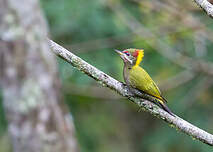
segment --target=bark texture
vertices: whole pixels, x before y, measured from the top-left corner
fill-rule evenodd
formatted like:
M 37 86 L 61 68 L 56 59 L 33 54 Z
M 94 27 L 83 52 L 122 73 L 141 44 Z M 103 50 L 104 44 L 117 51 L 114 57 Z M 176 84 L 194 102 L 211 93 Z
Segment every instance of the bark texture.
M 194 0 L 197 4 L 199 6 L 204 10 L 207 14 L 208 15 L 212 18 L 213 18 L 213 9 L 212 0 L 207 1 L 209 0 Z
M 20 1 L 14 0 L 0 0 L 0 78 L 0 82 L 3 92 L 3 98 L 4 106 L 8 123 L 8 128 L 11 139 L 14 152 L 73 152 L 77 151 L 76 141 L 74 135 L 74 128 L 71 116 L 61 101 L 60 93 L 60 84 L 57 75 L 57 67 L 55 59 L 49 48 L 46 38 L 48 30 L 40 8 L 38 0 L 24 0 Z
M 69 51 L 64 48 L 56 43 L 50 40 L 49 39 L 49 44 L 52 50 L 55 54 L 75 67 L 79 70 L 91 77 L 103 85 L 115 91 L 121 95 L 128 98 L 129 100 L 134 102 L 144 110 L 149 112 L 155 116 L 165 121 L 170 125 L 168 126 L 175 128 L 180 131 L 190 136 L 194 139 L 196 139 L 200 141 L 209 145 L 213 146 L 213 135 L 193 125 L 188 122 L 177 116 L 173 116 L 169 114 L 165 111 L 153 103 L 155 99 L 147 94 L 139 92 L 138 90 L 132 88 L 128 88 L 127 86 L 111 77 L 93 66 L 89 64 Z M 138 98 L 139 95 L 142 98 Z

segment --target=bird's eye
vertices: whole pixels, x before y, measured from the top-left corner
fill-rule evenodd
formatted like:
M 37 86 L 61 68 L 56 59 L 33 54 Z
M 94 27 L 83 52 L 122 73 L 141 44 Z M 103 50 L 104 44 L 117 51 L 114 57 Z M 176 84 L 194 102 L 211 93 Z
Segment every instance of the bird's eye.
M 131 55 L 127 52 L 123 52 L 128 56 Z

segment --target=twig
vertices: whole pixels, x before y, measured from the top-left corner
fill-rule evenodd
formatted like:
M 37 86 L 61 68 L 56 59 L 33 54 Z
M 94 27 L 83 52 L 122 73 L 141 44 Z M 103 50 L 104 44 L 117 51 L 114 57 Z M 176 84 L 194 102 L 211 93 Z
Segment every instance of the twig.
M 193 125 L 188 122 L 177 116 L 172 116 L 163 110 L 153 103 L 150 101 L 153 101 L 153 98 L 134 89 L 134 94 L 140 95 L 143 99 L 139 99 L 133 95 L 130 91 L 128 87 L 124 85 L 120 82 L 94 67 L 75 55 L 56 43 L 50 40 L 49 39 L 49 44 L 51 49 L 56 55 L 60 57 L 64 60 L 68 62 L 79 70 L 91 77 L 103 85 L 113 90 L 132 101 L 142 108 L 143 110 L 147 111 L 170 124 L 169 126 L 173 127 L 190 136 L 193 138 L 200 140 L 200 141 L 209 145 L 213 146 L 213 135 Z
M 194 0 L 195 2 L 195 4 L 196 2 L 198 6 L 199 5 L 212 19 L 213 17 L 213 5 L 209 2 L 206 0 Z
M 201 20 L 200 22 L 200 18 L 194 16 L 190 13 L 189 13 L 183 9 L 177 4 L 174 4 L 179 7 L 176 7 L 172 6 L 165 3 L 159 2 L 160 1 L 156 1 L 151 5 L 156 5 L 155 7 L 159 8 L 161 10 L 166 10 L 167 12 L 168 13 L 174 17 L 175 16 L 177 16 L 181 18 L 180 20 L 181 20 L 182 25 L 186 26 L 188 28 L 200 30 L 203 33 L 201 34 L 205 34 L 204 37 L 205 37 L 212 42 L 213 42 L 213 36 L 212 38 L 213 33 L 211 29 L 209 29 L 207 25 L 205 25 Z M 172 1 L 172 3 L 175 3 L 177 1 Z M 180 13 L 179 14 L 181 8 L 182 13 Z
M 193 79 L 196 75 L 196 74 L 187 70 L 183 71 L 179 73 L 174 76 L 160 82 L 159 85 L 159 89 L 160 87 L 162 92 L 178 87 L 188 82 Z
M 185 111 L 188 109 L 190 109 L 193 104 L 199 96 L 200 96 L 205 92 L 206 92 L 207 89 L 212 86 L 213 82 L 212 78 L 210 77 L 206 77 L 202 78 L 199 82 L 198 81 L 196 85 L 189 89 L 189 90 L 186 95 L 186 96 L 183 97 L 182 101 L 180 101 L 180 102 L 185 104 L 183 108 L 180 110 L 184 112 Z
M 116 94 L 110 90 L 108 90 L 105 88 L 100 88 L 99 86 L 91 85 L 80 86 L 72 83 L 67 83 L 63 85 L 63 92 L 65 92 L 65 94 L 77 96 L 82 96 L 86 97 L 99 99 L 104 100 L 108 100 L 112 101 L 116 100 L 120 100 L 122 98 L 117 94 Z
M 111 48 L 119 46 L 121 44 L 126 44 L 134 42 L 140 41 L 142 40 L 135 40 L 135 32 L 131 32 L 124 35 L 116 36 L 112 36 L 98 39 L 90 40 L 85 41 L 77 43 L 65 45 L 65 46 L 67 49 L 71 48 L 75 50 L 79 50 L 77 51 L 78 53 L 92 51 L 105 48 Z M 154 37 L 152 36 L 146 36 L 146 40 L 148 41 L 154 39 L 152 38 L 156 39 L 161 37 L 169 36 L 175 34 L 179 34 L 183 33 L 188 30 L 195 31 L 199 30 L 200 31 L 201 31 L 201 27 L 197 26 L 193 26 L 195 27 L 192 27 L 184 29 L 178 29 L 170 30 L 159 33 L 157 33 L 158 35 Z M 138 31 L 137 29 L 137 33 L 141 33 L 144 31 L 139 29 Z
M 156 51 L 169 60 L 174 63 L 188 70 L 198 73 L 202 72 L 208 75 L 213 75 L 213 63 L 209 62 L 210 61 L 198 60 L 198 61 L 193 58 L 186 56 L 176 51 L 171 47 L 159 39 L 155 39 L 154 42 L 154 43 L 151 41 L 147 41 L 148 45 L 149 44 L 156 49 Z M 140 37 L 155 37 L 155 33 L 152 32 L 141 24 L 135 17 L 131 15 L 127 9 L 120 4 L 118 2 L 116 5 L 110 6 L 110 7 L 123 23 L 134 33 Z M 140 30 L 144 32 L 139 33 L 136 31 Z
M 174 4 L 178 2 L 176 1 L 172 1 L 172 5 L 173 4 L 176 6 L 170 5 L 169 5 L 160 1 L 153 1 L 155 2 L 151 2 L 150 1 L 151 5 L 160 10 L 164 10 L 173 17 L 174 17 L 178 16 L 176 17 L 180 18 L 181 24 L 185 26 L 189 29 L 195 31 L 195 30 L 199 30 L 203 33 L 201 34 L 205 34 L 204 38 L 205 37 L 212 42 L 213 42 L 213 36 L 212 38 L 213 33 L 211 29 L 207 28 L 209 27 L 203 23 L 199 18 L 194 16 L 190 13 L 189 13 L 183 9 L 178 4 Z M 137 0 L 133 0 L 139 3 L 140 3 L 143 1 Z M 183 13 L 180 13 L 180 9 L 181 11 Z

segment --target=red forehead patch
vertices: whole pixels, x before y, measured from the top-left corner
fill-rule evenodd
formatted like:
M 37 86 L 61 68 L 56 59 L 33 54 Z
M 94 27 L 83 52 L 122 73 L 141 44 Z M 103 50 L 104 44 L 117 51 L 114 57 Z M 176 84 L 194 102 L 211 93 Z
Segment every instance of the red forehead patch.
M 139 53 L 139 50 L 136 50 L 135 53 L 134 51 L 132 55 L 135 57 L 137 57 Z
M 123 53 L 128 53 L 128 51 L 123 51 Z

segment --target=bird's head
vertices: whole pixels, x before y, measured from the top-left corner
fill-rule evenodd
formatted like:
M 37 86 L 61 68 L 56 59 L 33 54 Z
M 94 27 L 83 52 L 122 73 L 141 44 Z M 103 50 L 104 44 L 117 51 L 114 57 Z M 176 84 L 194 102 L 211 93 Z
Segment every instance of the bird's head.
M 144 50 L 142 49 L 137 49 L 129 48 L 131 49 L 127 49 L 123 51 L 115 50 L 120 56 L 125 64 L 127 64 L 131 66 L 138 66 L 141 62 L 143 58 L 144 54 Z

